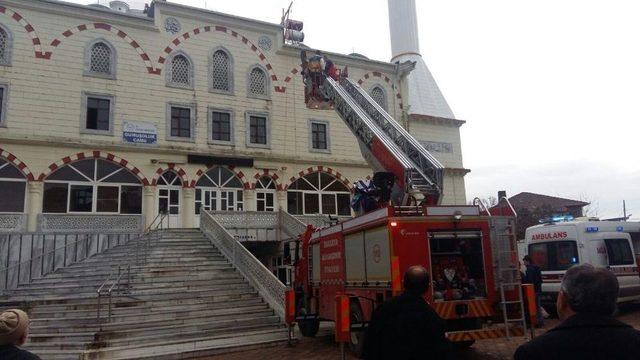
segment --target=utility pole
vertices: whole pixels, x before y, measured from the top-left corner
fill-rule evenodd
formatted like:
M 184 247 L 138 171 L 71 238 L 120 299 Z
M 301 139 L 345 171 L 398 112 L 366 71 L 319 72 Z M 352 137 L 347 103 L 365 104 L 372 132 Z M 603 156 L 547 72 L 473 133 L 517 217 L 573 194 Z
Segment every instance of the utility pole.
M 623 215 L 624 221 L 627 221 L 626 208 L 626 203 L 624 199 L 623 202 Z

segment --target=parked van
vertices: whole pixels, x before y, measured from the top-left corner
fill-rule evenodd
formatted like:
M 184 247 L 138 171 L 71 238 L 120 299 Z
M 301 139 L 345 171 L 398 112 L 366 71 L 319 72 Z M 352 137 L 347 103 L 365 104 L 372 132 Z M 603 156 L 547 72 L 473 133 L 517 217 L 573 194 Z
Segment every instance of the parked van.
M 538 225 L 528 228 L 525 233 L 525 253 L 530 255 L 534 264 L 541 268 L 543 281 L 542 288 L 543 293 L 541 301 L 544 306 L 553 308 L 560 288 L 562 278 L 566 270 L 576 264 L 588 263 L 598 267 L 606 267 L 615 273 L 619 281 L 620 287 L 619 302 L 626 302 L 640 299 L 640 274 L 638 265 L 640 261 L 640 222 L 588 221 L 569 221 Z

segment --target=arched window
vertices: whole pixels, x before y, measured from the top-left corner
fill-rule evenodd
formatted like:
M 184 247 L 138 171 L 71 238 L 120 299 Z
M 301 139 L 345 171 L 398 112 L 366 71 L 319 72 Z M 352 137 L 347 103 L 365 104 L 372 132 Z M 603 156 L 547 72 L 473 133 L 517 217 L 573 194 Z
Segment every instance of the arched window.
M 110 78 L 114 78 L 116 73 L 116 52 L 114 47 L 105 40 L 96 40 L 89 44 L 86 53 L 86 69 L 85 74 L 88 75 Z
M 123 214 L 142 214 L 142 185 L 139 179 L 125 167 L 102 159 L 86 159 L 65 165 L 59 168 L 45 179 L 44 188 L 43 213 L 100 213 Z
M 173 170 L 166 170 L 159 178 L 157 182 L 158 190 L 158 213 L 164 214 L 175 215 L 180 214 L 180 205 L 181 189 L 183 185 L 182 180 L 178 174 Z
M 26 178 L 22 172 L 13 164 L 0 157 L 0 213 L 20 213 L 24 212 L 25 208 Z
M 214 50 L 210 59 L 210 90 L 216 92 L 231 93 L 233 90 L 233 81 L 232 62 L 230 54 L 225 49 L 217 49 L 219 50 Z
M 213 167 L 203 174 L 196 184 L 196 214 L 200 214 L 200 209 L 218 211 L 241 211 L 244 209 L 243 204 L 243 185 L 239 178 L 230 170 L 222 167 Z
M 248 77 L 248 87 L 247 92 L 249 97 L 268 98 L 269 96 L 269 82 L 268 77 L 266 71 L 259 66 L 254 66 L 250 71 Z
M 13 39 L 12 34 L 8 29 L 1 25 L 0 26 L 0 65 L 11 65 Z
M 371 90 L 371 96 L 374 101 L 384 109 L 387 110 L 387 99 L 385 90 L 379 85 L 375 85 Z
M 330 215 L 334 215 L 347 216 L 351 215 L 350 206 L 350 200 L 351 192 L 343 183 L 331 175 L 323 172 L 316 172 L 300 178 L 290 185 L 288 191 L 287 196 L 288 212 L 295 215 L 299 215 L 316 214 L 320 213 Z
M 256 207 L 257 211 L 275 211 L 275 200 L 276 186 L 275 182 L 272 178 L 267 176 L 262 176 L 264 177 L 259 178 L 255 185 L 256 191 Z
M 185 88 L 193 88 L 193 80 L 194 78 L 192 62 L 190 60 L 185 54 L 177 54 L 171 58 L 170 63 L 169 71 L 167 73 L 167 82 L 169 86 L 173 86 Z

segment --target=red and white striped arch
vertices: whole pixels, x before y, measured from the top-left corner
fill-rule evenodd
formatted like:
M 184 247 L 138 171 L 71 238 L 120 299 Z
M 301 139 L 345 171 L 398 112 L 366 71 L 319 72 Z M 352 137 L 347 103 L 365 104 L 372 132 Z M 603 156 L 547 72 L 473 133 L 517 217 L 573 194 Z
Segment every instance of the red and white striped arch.
M 297 175 L 290 178 L 289 183 L 285 186 L 284 190 L 287 190 L 292 183 L 301 178 L 307 175 L 319 172 L 330 174 L 346 186 L 349 190 L 353 191 L 353 187 L 350 181 L 346 178 L 339 172 L 329 167 L 319 166 L 311 167 L 299 172 Z
M 49 59 L 51 55 L 51 52 L 44 52 L 42 47 L 42 43 L 34 27 L 19 13 L 9 8 L 0 5 L 0 14 L 4 14 L 20 24 L 25 30 L 30 38 L 34 48 L 35 58 Z
M 267 177 L 271 178 L 276 186 L 276 190 L 278 191 L 282 191 L 286 188 L 281 184 L 279 180 L 279 176 L 274 172 L 272 172 L 268 169 L 264 169 L 263 172 L 259 172 L 254 175 L 255 182 L 252 185 L 252 189 L 256 189 L 256 184 L 259 179 L 263 177 Z
M 236 171 L 234 166 L 229 166 L 219 165 L 215 165 L 205 169 L 201 169 L 197 171 L 196 176 L 190 183 L 190 187 L 195 188 L 197 182 L 202 176 L 206 172 L 214 168 L 218 167 L 222 167 L 228 169 L 235 174 L 236 177 L 242 182 L 244 189 L 251 189 L 251 183 L 246 179 L 245 174 L 241 171 Z
M 362 86 L 363 83 L 367 80 L 375 77 L 379 78 L 385 82 L 390 85 L 395 92 L 395 95 L 399 102 L 400 109 L 404 109 L 403 101 L 402 97 L 396 86 L 395 87 L 393 83 L 389 76 L 380 72 L 375 71 L 371 72 L 365 73 L 363 77 L 357 81 L 358 85 Z
M 38 179 L 40 181 L 44 181 L 52 173 L 65 165 L 81 160 L 94 158 L 97 159 L 102 159 L 119 165 L 126 168 L 132 173 L 146 186 L 150 185 L 150 183 L 137 167 L 133 166 L 128 160 L 118 157 L 113 154 L 96 150 L 96 151 L 78 153 L 70 156 L 65 157 L 58 161 L 49 165 L 46 171 L 41 174 Z
M 189 187 L 189 183 L 187 178 L 186 173 L 182 168 L 176 167 L 174 163 L 169 163 L 165 169 L 161 167 L 157 169 L 152 179 L 151 184 L 152 186 L 156 186 L 159 179 L 161 175 L 167 171 L 172 170 L 180 177 L 183 187 Z
M 34 181 L 35 179 L 34 175 L 24 162 L 20 160 L 13 154 L 4 149 L 0 148 L 0 157 L 6 160 L 16 166 L 25 177 L 29 181 Z
M 261 63 L 268 71 L 274 84 L 278 82 L 278 78 L 274 71 L 272 66 L 266 57 L 253 42 L 246 37 L 235 31 L 225 26 L 213 25 L 208 25 L 199 27 L 198 27 L 175 38 L 164 50 L 164 54 L 158 58 L 158 71 L 161 71 L 169 56 L 175 49 L 193 37 L 207 33 L 224 33 L 240 41 L 250 49 L 259 59 Z M 274 85 L 274 90 L 277 92 L 284 93 L 287 87 Z
M 146 66 L 148 73 L 159 75 L 160 71 L 154 67 L 149 56 L 139 43 L 122 30 L 113 25 L 105 23 L 89 23 L 87 24 L 82 24 L 68 29 L 61 34 L 61 37 L 53 40 L 50 45 L 54 48 L 59 47 L 63 42 L 63 40 L 84 31 L 95 30 L 101 30 L 113 33 L 132 47 L 138 54 Z

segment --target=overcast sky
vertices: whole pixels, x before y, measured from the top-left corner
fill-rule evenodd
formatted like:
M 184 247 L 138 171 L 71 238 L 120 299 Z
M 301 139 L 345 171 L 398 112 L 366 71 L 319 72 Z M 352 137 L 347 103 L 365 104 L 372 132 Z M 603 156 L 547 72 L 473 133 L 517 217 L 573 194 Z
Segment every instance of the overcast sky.
M 502 188 L 510 195 L 525 191 L 592 201 L 600 217 L 621 216 L 622 200 L 626 198 L 628 212 L 640 218 L 640 163 L 639 159 L 640 83 L 640 0 L 417 0 L 421 52 L 457 118 L 468 121 L 462 128 L 464 165 L 473 171 L 466 177 L 467 197 L 495 195 Z M 292 17 L 305 22 L 306 44 L 315 48 L 344 53 L 357 52 L 378 60 L 388 61 L 391 57 L 387 13 L 387 0 L 295 0 Z M 276 23 L 280 22 L 281 10 L 291 0 L 169 0 L 175 2 L 208 9 Z M 143 7 L 145 0 L 129 0 L 134 7 Z M 90 0 L 72 0 L 86 5 Z

